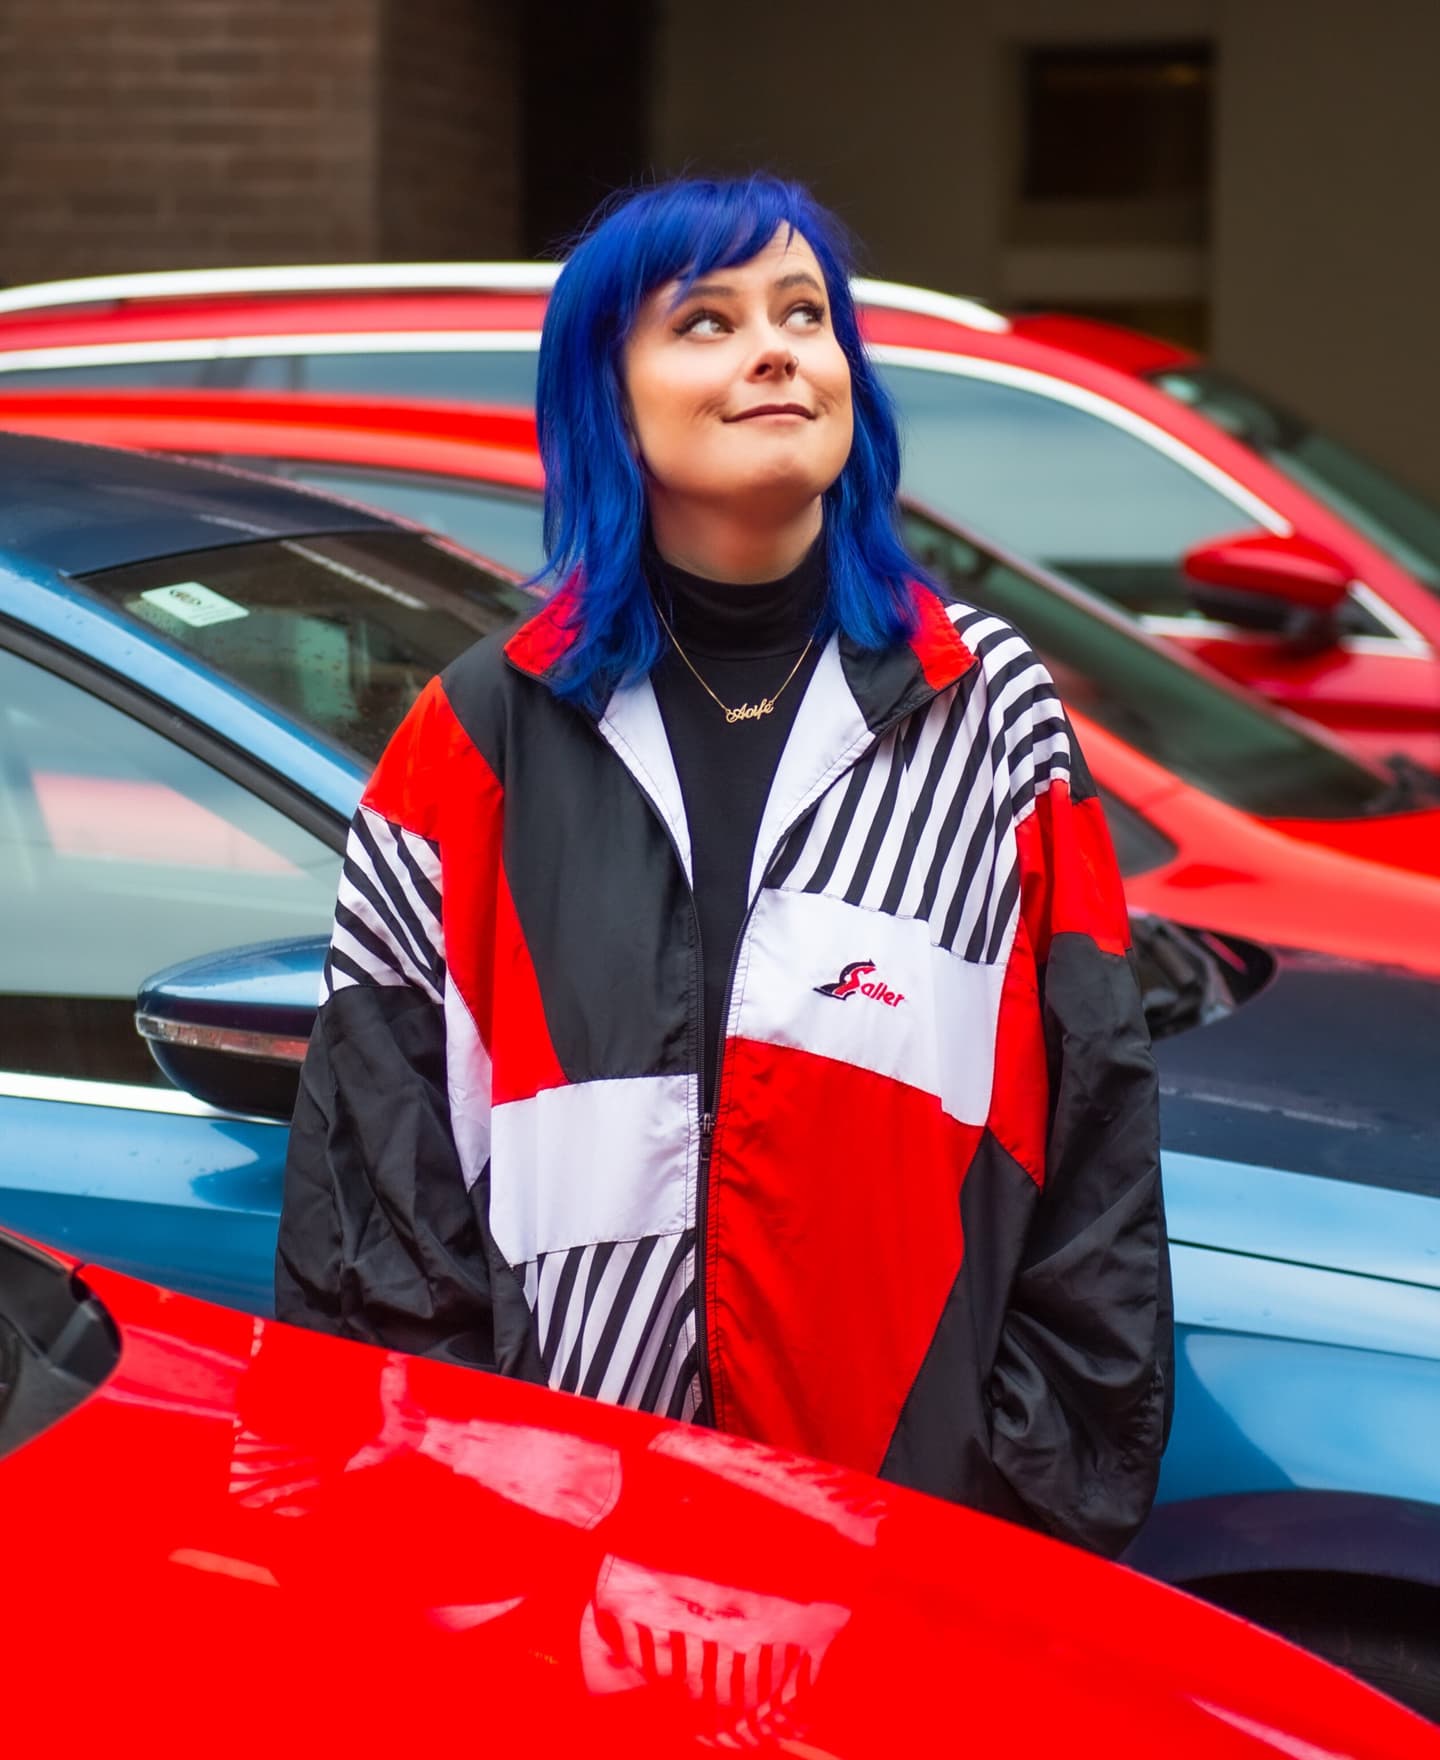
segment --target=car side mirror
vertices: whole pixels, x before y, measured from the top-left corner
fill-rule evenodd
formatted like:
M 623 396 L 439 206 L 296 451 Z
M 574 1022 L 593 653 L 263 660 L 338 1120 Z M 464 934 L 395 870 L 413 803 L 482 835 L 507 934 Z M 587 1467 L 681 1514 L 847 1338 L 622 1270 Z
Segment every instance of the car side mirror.
M 1309 645 L 1330 645 L 1339 636 L 1336 615 L 1352 584 L 1353 572 L 1337 551 L 1298 534 L 1250 533 L 1223 538 L 1197 546 L 1181 559 L 1189 595 L 1202 613 L 1244 628 L 1263 630 Z
M 299 1075 L 316 1015 L 328 943 L 324 936 L 248 945 L 174 965 L 145 980 L 137 998 L 136 1026 L 166 1078 L 196 1098 L 224 1111 L 288 1120 L 294 1110 Z

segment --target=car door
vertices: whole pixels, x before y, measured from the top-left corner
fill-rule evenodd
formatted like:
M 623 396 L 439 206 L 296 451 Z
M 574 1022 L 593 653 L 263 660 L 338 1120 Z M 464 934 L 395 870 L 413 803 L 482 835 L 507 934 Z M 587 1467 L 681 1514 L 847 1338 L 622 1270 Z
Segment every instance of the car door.
M 1289 521 L 1272 506 L 1163 429 L 1107 398 L 1047 374 L 994 361 L 882 347 L 875 350 L 903 421 L 905 487 L 915 496 L 1088 586 L 1165 638 L 1179 643 L 1244 686 L 1333 728 L 1371 757 L 1404 748 L 1423 761 L 1440 762 L 1440 668 L 1426 640 L 1363 584 L 1354 587 L 1342 610 L 1340 641 L 1307 653 L 1276 635 L 1203 614 L 1187 588 L 1181 560 L 1196 545 L 1248 529 L 1289 531 Z
M 206 756 L 203 734 L 64 654 L 0 635 L 0 1223 L 77 1254 L 196 1294 L 262 1312 L 269 1310 L 274 1234 L 287 1132 L 283 1125 L 219 1113 L 165 1083 L 133 1028 L 135 992 L 142 978 L 172 963 L 241 943 L 327 931 L 338 875 L 338 840 L 296 822 L 263 794 L 259 769 L 250 787 Z

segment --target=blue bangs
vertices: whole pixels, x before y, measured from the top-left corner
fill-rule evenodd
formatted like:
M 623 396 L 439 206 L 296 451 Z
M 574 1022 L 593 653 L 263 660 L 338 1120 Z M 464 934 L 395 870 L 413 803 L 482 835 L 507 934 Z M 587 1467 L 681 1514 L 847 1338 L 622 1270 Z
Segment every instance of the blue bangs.
M 823 499 L 829 590 L 822 634 L 837 628 L 862 648 L 879 649 L 905 638 L 914 624 L 905 581 L 925 575 L 903 550 L 894 521 L 900 450 L 893 409 L 864 351 L 849 285 L 851 254 L 842 228 L 801 186 L 759 175 L 730 181 L 684 180 L 619 198 L 594 217 L 556 282 L 544 321 L 538 370 L 537 425 L 545 475 L 545 579 L 576 582 L 575 637 L 555 678 L 558 692 L 595 710 L 614 688 L 648 674 L 665 643 L 641 567 L 647 522 L 643 477 L 626 434 L 621 354 L 644 301 L 656 288 L 677 279 L 683 291 L 700 276 L 752 260 L 781 229 L 800 234 L 813 250 L 826 280 L 833 328 L 851 371 L 855 435 L 846 465 Z

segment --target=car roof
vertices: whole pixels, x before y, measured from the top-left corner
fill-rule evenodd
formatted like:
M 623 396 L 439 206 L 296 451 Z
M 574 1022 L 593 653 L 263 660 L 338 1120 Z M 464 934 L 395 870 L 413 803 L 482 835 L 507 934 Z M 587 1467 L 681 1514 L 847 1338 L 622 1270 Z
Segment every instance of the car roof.
M 1195 364 L 1200 358 L 1191 350 L 1136 330 L 1092 318 L 1063 313 L 1039 312 L 1014 316 L 1011 321 L 1013 334 L 1072 353 L 1133 376 L 1146 377 L 1161 370 Z
M 182 552 L 322 532 L 392 529 L 397 523 L 363 508 L 273 481 L 218 467 L 36 436 L 0 433 L 0 557 L 74 575 Z
M 258 296 L 448 292 L 531 295 L 547 295 L 561 272 L 560 263 L 526 262 L 433 263 L 308 265 L 136 273 L 43 283 L 0 290 L 0 314 L 70 307 L 113 306 L 147 300 L 180 300 Z M 901 283 L 856 276 L 851 284 L 857 302 L 938 317 L 991 332 L 1008 328 L 1008 319 L 983 301 Z
M 431 401 L 295 392 L 270 393 L 228 389 L 100 389 L 76 387 L 9 393 L 0 377 L 0 430 L 198 456 L 221 455 L 241 463 L 249 456 L 481 476 L 498 484 L 533 490 L 544 488 L 534 414 L 528 410 Z
M 69 330 L 93 324 L 112 331 L 117 322 L 135 339 L 159 333 L 195 338 L 220 328 L 255 334 L 278 334 L 298 323 L 342 330 L 379 321 L 412 323 L 417 329 L 458 326 L 521 332 L 535 327 L 562 265 L 537 261 L 272 266 L 147 272 L 81 278 L 0 289 L 0 346 L 41 345 L 47 338 L 26 334 L 29 324 Z M 858 303 L 871 314 L 899 314 L 993 334 L 1007 331 L 1140 377 L 1197 361 L 1195 352 L 1122 325 L 1076 314 L 1042 311 L 1005 314 L 981 300 L 885 280 L 857 276 L 851 284 Z M 943 346 L 943 335 L 926 337 L 931 346 Z
M 473 347 L 477 332 L 485 336 L 487 349 L 535 347 L 558 263 L 423 263 L 317 265 L 116 275 L 0 290 L 0 364 L 6 368 L 82 368 L 118 360 L 155 362 L 268 352 L 287 354 L 375 344 L 380 338 L 407 335 L 416 346 L 441 349 Z M 879 323 L 888 341 L 941 349 L 957 345 L 962 336 L 1006 332 L 1009 319 L 983 302 L 902 284 L 857 277 L 851 285 L 871 329 Z

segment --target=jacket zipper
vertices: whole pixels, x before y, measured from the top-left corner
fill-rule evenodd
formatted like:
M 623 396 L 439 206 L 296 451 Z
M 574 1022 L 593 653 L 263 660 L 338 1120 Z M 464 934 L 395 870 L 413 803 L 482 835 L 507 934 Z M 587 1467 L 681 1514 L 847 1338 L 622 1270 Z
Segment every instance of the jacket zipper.
M 702 1411 L 712 1425 L 716 1423 L 705 1319 L 706 1292 L 705 1251 L 709 1205 L 709 1176 L 716 1119 L 715 1112 L 702 1109 L 700 1163 L 697 1184 L 697 1327 L 699 1332 Z M 756 892 L 748 903 L 733 950 L 721 1018 L 722 1033 L 716 1060 L 714 1104 L 718 1110 L 732 995 L 739 959 L 749 924 L 764 889 L 765 876 L 791 834 L 819 801 L 812 801 L 782 828 L 767 855 Z M 846 767 L 845 775 L 864 759 L 896 724 L 915 710 L 897 711 L 874 731 L 871 739 Z M 700 949 L 698 909 L 691 886 L 690 895 L 696 923 L 697 952 L 699 956 L 703 1022 L 703 955 Z M 705 1045 L 702 1025 L 699 1066 L 701 1103 L 704 1108 Z M 670 837 L 678 861 L 678 847 Z
M 712 1427 L 717 1423 L 709 1358 L 706 1324 L 706 1299 L 705 1254 L 709 1210 L 710 1168 L 716 1119 L 714 1111 L 704 1110 L 701 1121 L 701 1156 L 697 1190 L 696 1241 L 697 1263 L 697 1326 L 699 1330 L 702 1398 L 702 1413 Z M 721 1015 L 721 1038 L 717 1049 L 713 1106 L 718 1110 L 731 1001 L 739 957 L 751 917 L 763 887 L 763 882 L 748 904 L 733 948 Z M 704 1045 L 701 1051 L 701 1093 L 703 1106 Z M 777 850 L 789 834 L 788 828 L 776 845 Z M 773 852 L 766 864 L 767 870 L 773 858 Z M 703 961 L 701 975 L 703 1000 Z M 698 932 L 698 906 L 696 912 Z
M 697 1039 L 697 1091 L 700 1107 L 696 1203 L 696 1317 L 701 1398 L 697 1416 L 713 1426 L 716 1420 L 707 1334 L 705 1256 L 709 1203 L 709 1178 L 716 1118 L 705 1102 L 707 1049 L 704 1040 L 704 958 L 698 906 L 675 835 L 647 791 L 641 787 L 631 778 L 666 837 L 685 884 L 695 930 L 695 976 L 701 1026 Z M 786 840 L 817 803 L 813 801 L 784 826 L 771 847 L 761 872 L 761 882 L 747 908 L 733 949 L 721 1018 L 722 1031 L 715 1072 L 715 1106 L 719 1101 L 730 1006 L 739 958 L 751 918 L 764 888 L 764 877 Z M 897 711 L 872 732 L 872 738 L 846 767 L 845 775 L 867 756 L 892 728 L 919 705 Z

